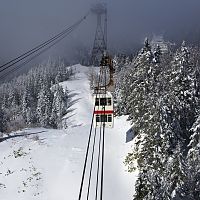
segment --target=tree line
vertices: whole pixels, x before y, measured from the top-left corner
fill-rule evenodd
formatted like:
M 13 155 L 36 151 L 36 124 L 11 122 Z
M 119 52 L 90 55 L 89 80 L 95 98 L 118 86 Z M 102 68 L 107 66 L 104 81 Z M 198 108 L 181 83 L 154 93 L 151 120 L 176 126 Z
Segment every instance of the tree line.
M 9 132 L 17 130 L 26 127 L 43 126 L 41 127 L 61 128 L 63 125 L 62 121 L 62 117 L 67 113 L 69 101 L 67 88 L 64 90 L 58 83 L 69 79 L 74 73 L 73 69 L 66 66 L 64 62 L 60 60 L 56 61 L 50 60 L 36 67 L 31 69 L 28 73 L 17 77 L 11 81 L 0 85 L 0 132 Z
M 118 115 L 128 115 L 136 135 L 134 150 L 127 155 L 125 162 L 130 172 L 137 168 L 139 172 L 138 178 L 136 182 L 134 200 L 180 200 L 195 200 L 200 199 L 200 51 L 198 47 L 187 46 L 185 42 L 176 50 L 167 54 L 162 54 L 161 50 L 159 46 L 153 51 L 147 39 L 143 48 L 133 59 L 129 64 L 119 67 L 117 58 L 116 64 L 118 67 L 117 80 L 115 94 L 116 109 Z

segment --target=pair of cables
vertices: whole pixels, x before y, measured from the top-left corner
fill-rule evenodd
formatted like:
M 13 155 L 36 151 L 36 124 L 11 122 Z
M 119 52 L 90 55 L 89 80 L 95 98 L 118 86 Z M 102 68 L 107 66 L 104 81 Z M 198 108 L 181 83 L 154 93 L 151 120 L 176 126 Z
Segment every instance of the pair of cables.
M 72 32 L 86 19 L 89 14 L 89 11 L 87 14 L 71 26 L 65 29 L 61 32 L 57 34 L 49 39 L 26 52 L 15 58 L 4 64 L 0 66 L 0 73 L 3 73 L 0 77 L 1 78 L 3 78 L 7 76 L 13 72 L 19 69 L 23 66 L 42 54 L 62 40 L 66 37 Z M 6 71 L 6 73 L 5 73 L 2 72 Z M 20 63 L 21 62 L 23 63 Z M 18 64 L 19 63 L 21 64 Z M 8 70 L 10 71 L 7 71 Z

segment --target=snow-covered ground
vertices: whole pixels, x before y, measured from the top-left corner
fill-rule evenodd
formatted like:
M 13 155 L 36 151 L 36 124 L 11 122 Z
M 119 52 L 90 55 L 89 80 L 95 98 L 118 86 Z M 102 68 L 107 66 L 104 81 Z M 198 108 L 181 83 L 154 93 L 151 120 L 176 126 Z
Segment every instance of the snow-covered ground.
M 73 200 L 78 199 L 78 195 L 85 155 L 91 120 L 93 107 L 92 102 L 92 96 L 89 88 L 88 73 L 88 68 L 80 65 L 76 65 L 77 73 L 71 80 L 60 84 L 69 89 L 71 101 L 70 111 L 66 117 L 66 122 L 69 127 L 65 130 L 58 130 L 39 128 L 25 129 L 25 133 L 40 133 L 30 135 L 26 137 L 21 137 L 10 139 L 0 143 L 0 200 Z M 127 172 L 123 163 L 125 157 L 130 150 L 133 143 L 125 144 L 126 131 L 130 128 L 130 124 L 126 121 L 126 117 L 116 117 L 115 122 L 114 129 L 106 129 L 105 142 L 104 192 L 103 199 L 108 200 L 114 199 L 117 200 L 131 200 L 134 192 L 134 184 L 137 176 L 137 172 L 131 174 Z M 90 199 L 94 200 L 94 191 L 91 191 Z M 94 180 L 92 180 L 91 190 L 95 188 Z M 94 174 L 95 172 L 96 164 L 94 164 Z M 82 199 L 86 199 L 84 195 Z M 88 177 L 88 170 L 86 174 Z

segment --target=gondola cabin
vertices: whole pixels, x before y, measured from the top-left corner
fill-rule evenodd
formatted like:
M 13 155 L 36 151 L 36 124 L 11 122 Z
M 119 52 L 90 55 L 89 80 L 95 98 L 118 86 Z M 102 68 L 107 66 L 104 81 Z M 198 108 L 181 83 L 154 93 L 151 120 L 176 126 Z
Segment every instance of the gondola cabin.
M 95 106 L 94 119 L 94 126 L 98 127 L 103 126 L 104 122 L 105 123 L 105 127 L 110 128 L 112 128 L 114 124 L 113 104 L 113 98 L 110 92 L 106 92 L 106 94 L 94 94 L 94 102 Z M 105 106 L 105 110 L 104 108 Z

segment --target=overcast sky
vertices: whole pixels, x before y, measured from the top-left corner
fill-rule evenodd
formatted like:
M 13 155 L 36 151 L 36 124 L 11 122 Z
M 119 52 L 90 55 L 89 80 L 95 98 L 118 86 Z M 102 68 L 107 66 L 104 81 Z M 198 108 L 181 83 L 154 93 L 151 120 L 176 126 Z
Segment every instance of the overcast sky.
M 141 44 L 145 36 L 149 36 L 162 33 L 171 40 L 179 40 L 194 38 L 198 40 L 200 36 L 200 0 L 107 0 L 108 8 L 108 32 L 109 46 L 120 49 L 130 48 L 131 45 Z M 96 2 L 95 0 L 0 0 L 0 56 L 3 60 L 7 60 L 27 50 L 45 40 L 51 36 L 61 31 L 66 27 L 71 25 L 83 16 L 90 8 L 92 4 Z M 84 45 L 92 46 L 93 42 L 96 25 L 94 16 L 91 15 L 71 36 L 55 48 L 54 52 L 64 53 L 73 49 L 72 43 L 76 43 Z

